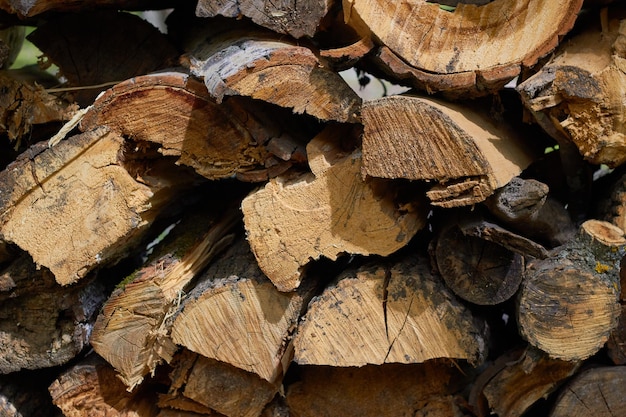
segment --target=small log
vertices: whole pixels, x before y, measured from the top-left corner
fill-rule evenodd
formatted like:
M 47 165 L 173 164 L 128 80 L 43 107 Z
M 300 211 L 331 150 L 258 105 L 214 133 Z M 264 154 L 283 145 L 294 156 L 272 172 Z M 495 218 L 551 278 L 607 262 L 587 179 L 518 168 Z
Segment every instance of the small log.
M 626 270 L 624 267 L 624 263 L 623 259 L 620 263 L 620 289 L 621 287 L 620 296 L 621 312 L 619 316 L 617 327 L 613 331 L 610 336 L 606 346 L 607 354 L 613 363 L 617 365 L 626 365 Z
M 425 214 L 417 204 L 405 204 L 399 207 L 394 201 L 394 186 L 361 179 L 361 155 L 359 149 L 350 153 L 339 150 L 339 140 L 355 137 L 350 126 L 330 125 L 307 145 L 307 153 L 312 173 L 304 174 L 296 178 L 278 177 L 272 180 L 263 188 L 247 196 L 242 203 L 245 225 L 251 248 L 261 269 L 280 291 L 290 291 L 298 287 L 302 277 L 302 268 L 312 259 L 318 259 L 323 256 L 333 260 L 345 253 L 368 255 L 372 254 L 387 255 L 404 246 L 425 223 Z
M 92 347 L 119 372 L 119 377 L 131 390 L 142 382 L 145 375 L 153 371 L 161 361 L 170 362 L 176 348 L 170 337 L 171 322 L 167 320 L 174 314 L 188 285 L 233 238 L 230 232 L 237 220 L 234 214 L 228 214 L 218 221 L 218 215 L 212 212 L 204 212 L 187 218 L 184 225 L 170 238 L 170 242 L 161 249 L 160 256 L 154 255 L 155 259 L 123 281 L 106 302 L 94 326 L 91 338 Z
M 451 207 L 474 204 L 483 201 L 497 189 L 505 185 L 531 163 L 531 158 L 518 134 L 508 127 L 473 109 L 429 99 L 406 95 L 383 98 L 365 102 L 362 111 L 364 129 L 363 140 L 363 175 L 385 178 L 406 178 L 412 180 L 437 181 L 426 194 L 434 206 Z
M 44 53 L 48 60 L 58 66 L 67 81 L 66 87 L 84 87 L 73 91 L 74 99 L 83 106 L 89 105 L 104 88 L 102 84 L 121 81 L 159 69 L 170 67 L 176 60 L 178 52 L 165 35 L 161 34 L 158 29 L 138 16 L 127 13 L 108 11 L 99 11 L 64 15 L 55 19 L 50 19 L 33 31 L 27 38 Z
M 464 222 L 460 224 L 452 224 L 442 230 L 436 238 L 435 249 L 435 258 L 438 270 L 448 287 L 458 296 L 466 300 L 479 305 L 492 305 L 501 303 L 509 299 L 517 292 L 523 276 L 524 262 L 522 255 L 514 252 L 503 245 L 485 238 L 482 232 L 471 235 L 467 235 L 464 231 L 469 225 Z
M 313 366 L 304 366 L 299 368 L 299 380 L 288 387 L 286 397 L 290 412 L 301 417 L 318 417 L 347 416 L 376 417 L 386 415 L 403 416 L 407 415 L 419 417 L 434 416 L 460 417 L 464 415 L 458 405 L 458 398 L 454 395 L 457 389 L 456 381 L 459 381 L 460 373 L 457 369 L 444 362 L 430 361 L 422 364 L 414 365 L 387 364 L 379 366 L 370 365 L 358 368 L 344 368 Z
M 224 362 L 252 373 L 272 384 L 279 384 L 292 358 L 291 339 L 299 317 L 313 295 L 313 288 L 304 285 L 296 291 L 288 293 L 280 293 L 258 267 L 246 241 L 242 238 L 223 254 L 221 258 L 208 268 L 180 308 L 172 326 L 172 338 L 174 342 L 206 357 Z
M 204 85 L 193 77 L 181 72 L 166 72 L 137 77 L 118 84 L 101 95 L 81 120 L 80 129 L 86 131 L 104 124 L 137 142 L 137 146 L 143 146 L 142 143 L 155 144 L 162 155 L 177 157 L 177 163 L 192 167 L 199 174 L 210 179 L 228 178 L 234 175 L 259 181 L 278 174 L 290 167 L 292 163 L 302 163 L 304 159 L 304 144 L 313 134 L 309 125 L 298 120 L 299 131 L 284 121 L 287 112 L 237 97 L 229 98 L 219 105 L 209 96 Z M 129 117 L 130 113 L 142 117 Z
M 623 7 L 615 7 L 600 13 L 591 12 L 596 22 L 585 21 L 584 30 L 561 47 L 550 61 L 536 74 L 517 86 L 526 107 L 542 127 L 556 137 L 561 136 L 566 140 L 573 142 L 585 159 L 594 164 L 605 164 L 612 168 L 626 162 L 626 129 L 622 119 L 621 92 L 626 81 L 626 76 L 622 71 L 626 62 L 626 23 L 623 19 L 625 14 Z
M 525 236 L 547 244 L 551 247 L 563 245 L 574 238 L 576 231 L 575 227 L 566 209 L 559 202 L 548 196 L 548 186 L 536 180 L 529 180 L 515 177 L 506 185 L 485 200 L 484 204 L 496 218 Z
M 155 417 L 159 411 L 156 405 L 156 387 L 147 385 L 132 393 L 128 392 L 125 385 L 117 377 L 114 369 L 101 358 L 96 355 L 90 355 L 59 375 L 49 388 L 50 394 L 55 405 L 60 408 L 65 417 L 81 417 L 87 415 L 95 417 L 114 416 L 129 416 L 133 415 L 149 417 Z
M 582 5 L 582 0 L 572 0 L 556 3 L 545 0 L 526 0 L 519 2 L 507 2 L 495 1 L 481 6 L 459 3 L 453 12 L 445 11 L 437 4 L 424 1 L 414 1 L 390 4 L 383 7 L 373 0 L 343 0 L 345 20 L 360 33 L 378 39 L 386 51 L 387 56 L 392 54 L 397 56 L 390 62 L 384 57 L 379 57 L 381 63 L 389 67 L 389 72 L 394 73 L 394 64 L 403 62 L 405 76 L 411 77 L 416 87 L 421 87 L 430 92 L 437 91 L 451 92 L 453 96 L 464 95 L 474 96 L 487 94 L 501 88 L 510 80 L 520 73 L 522 66 L 528 67 L 557 46 L 558 39 L 570 30 Z
M 626 414 L 626 403 L 623 393 L 623 388 L 626 381 L 626 367 L 601 367 L 585 370 L 575 377 L 561 392 L 549 417 L 572 417 L 595 416 L 618 416 Z
M 358 122 L 361 100 L 358 96 L 337 73 L 321 66 L 318 59 L 311 49 L 298 45 L 272 33 L 263 32 L 244 26 L 235 26 L 231 20 L 222 25 L 216 24 L 208 26 L 189 43 L 189 51 L 184 57 L 184 62 L 188 62 L 191 73 L 203 78 L 209 92 L 220 103 L 225 96 L 236 95 L 247 96 L 291 109 L 297 114 L 307 114 L 323 121 Z
M 260 416 L 263 410 L 276 394 L 279 386 L 263 380 L 254 374 L 228 364 L 204 357 L 184 349 L 175 359 L 172 375 L 176 375 L 169 393 L 160 396 L 159 406 L 174 405 L 178 408 L 187 409 L 212 415 L 218 415 L 249 417 L 255 417 Z
M 579 368 L 580 362 L 570 362 L 549 358 L 545 353 L 531 348 L 520 352 L 519 350 L 505 353 L 485 369 L 475 381 L 470 396 L 470 403 L 474 408 L 474 412 L 480 417 L 485 417 L 494 413 L 500 416 L 522 416 L 535 402 L 556 390 L 565 380 L 573 375 Z
M 619 300 L 619 263 L 624 253 L 626 242 L 623 231 L 609 223 L 596 220 L 587 220 L 581 227 L 578 237 L 545 260 L 537 260 L 529 263 L 520 291 L 517 313 L 520 332 L 532 345 L 548 353 L 551 357 L 571 361 L 575 361 L 585 359 L 594 354 L 602 347 L 617 324 L 620 311 Z
M 200 17 L 213 17 L 220 15 L 233 18 L 248 17 L 255 23 L 279 33 L 287 34 L 296 38 L 311 37 L 315 34 L 322 19 L 327 13 L 332 2 L 328 0 L 318 0 L 302 2 L 296 2 L 284 0 L 279 2 L 263 0 L 237 0 L 233 2 L 217 2 L 209 0 L 199 0 L 196 9 L 196 15 Z
M 55 282 L 54 277 L 46 268 L 37 268 L 30 256 L 22 252 L 0 271 L 0 373 L 16 372 L 22 369 L 40 369 L 64 364 L 71 360 L 87 346 L 90 331 L 98 311 L 107 296 L 105 286 L 93 279 L 87 279 L 77 285 L 67 288 L 63 288 Z
M 45 143 L 39 143 L 30 148 L 0 174 L 0 231 L 4 240 L 15 244 L 30 254 L 37 265 L 46 267 L 53 273 L 57 282 L 62 285 L 72 284 L 84 277 L 90 270 L 118 260 L 138 243 L 168 199 L 181 191 L 195 180 L 163 158 L 152 161 L 150 154 L 140 149 L 127 149 L 123 138 L 105 128 L 74 136 L 50 149 Z
M 0 9 L 6 12 L 17 15 L 21 19 L 34 17 L 47 12 L 75 12 L 83 10 L 92 10 L 96 7 L 102 8 L 132 10 L 143 10 L 160 9 L 174 6 L 176 2 L 169 0 L 94 0 L 87 3 L 75 0 L 31 0 L 27 2 L 0 1 Z
M 28 79 L 23 71 L 9 70 L 0 72 L 0 84 L 4 90 L 0 97 L 0 132 L 6 133 L 10 142 L 14 143 L 15 148 L 19 148 L 24 137 L 27 137 L 33 126 L 50 122 L 57 122 L 69 120 L 78 109 L 76 105 L 71 104 L 49 93 L 41 86 L 46 84 L 45 80 L 38 78 L 34 80 Z
M 0 30 L 0 70 L 9 68 L 14 62 L 22 47 L 25 35 L 25 28 L 22 26 L 12 26 Z
M 312 301 L 294 339 L 294 362 L 304 365 L 361 366 L 367 364 L 400 363 L 420 363 L 436 358 L 463 359 L 474 365 L 481 364 L 486 354 L 486 341 L 485 328 L 430 271 L 430 267 L 425 258 L 414 257 L 400 260 L 391 265 L 367 266 L 354 270 L 349 270 L 340 275 L 335 283 L 325 289 L 323 293 Z

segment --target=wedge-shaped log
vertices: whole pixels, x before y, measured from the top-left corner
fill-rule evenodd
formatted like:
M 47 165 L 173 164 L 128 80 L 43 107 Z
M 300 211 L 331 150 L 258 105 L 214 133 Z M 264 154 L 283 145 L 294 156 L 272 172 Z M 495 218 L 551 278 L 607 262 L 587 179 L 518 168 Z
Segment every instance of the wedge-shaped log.
M 626 239 L 622 230 L 607 222 L 588 219 L 581 227 L 577 238 L 562 247 L 548 258 L 529 263 L 520 289 L 517 313 L 520 332 L 532 345 L 548 353 L 551 357 L 571 361 L 583 360 L 594 354 L 604 345 L 612 331 L 617 325 L 620 312 L 619 297 L 619 279 L 620 261 L 625 252 Z
M 189 43 L 189 51 L 185 56 L 194 75 L 203 77 L 209 93 L 220 102 L 225 96 L 234 95 L 247 96 L 291 109 L 298 114 L 304 113 L 325 121 L 358 122 L 361 99 L 337 73 L 323 67 L 312 50 L 304 46 L 297 45 L 285 38 L 269 32 L 264 32 L 229 21 L 221 25 L 215 24 L 208 26 Z
M 249 18 L 255 23 L 279 33 L 288 34 L 298 39 L 305 36 L 312 37 L 316 32 L 321 20 L 328 13 L 332 0 L 316 0 L 301 2 L 295 2 L 291 0 L 272 1 L 264 0 L 238 0 L 230 2 L 219 2 L 208 0 L 199 0 L 196 9 L 196 15 L 202 17 L 214 17 L 218 15 L 234 18 L 239 18 L 243 15 Z
M 90 332 L 98 310 L 107 297 L 104 285 L 93 279 L 88 278 L 71 287 L 62 287 L 55 282 L 54 277 L 47 268 L 37 267 L 28 254 L 21 252 L 0 271 L 0 373 L 8 373 L 26 369 L 41 369 L 64 364 L 70 361 L 87 346 Z
M 203 414 L 248 417 L 260 416 L 266 406 L 276 394 L 280 386 L 262 379 L 257 375 L 225 363 L 196 354 L 186 349 L 182 349 L 176 356 L 172 363 L 173 369 L 170 375 L 172 382 L 168 393 L 160 396 L 159 406 L 198 412 Z
M 583 31 L 563 45 L 549 62 L 536 74 L 517 87 L 525 104 L 540 125 L 557 140 L 572 141 L 586 160 L 594 164 L 605 164 L 611 167 L 615 167 L 626 162 L 626 125 L 623 120 L 623 91 L 626 85 L 626 19 L 626 10 L 622 7 L 613 7 L 601 17 L 594 14 L 595 23 L 582 19 L 586 24 Z
M 257 266 L 247 242 L 242 238 L 203 274 L 199 282 L 183 304 L 172 325 L 172 338 L 174 342 L 206 357 L 224 362 L 254 374 L 272 384 L 279 384 L 292 358 L 291 339 L 299 317 L 313 295 L 313 288 L 303 285 L 296 292 L 280 293 Z
M 275 175 L 290 167 L 291 161 L 300 162 L 304 159 L 304 149 L 302 143 L 313 135 L 307 127 L 307 123 L 298 122 L 299 130 L 289 125 L 281 115 L 280 109 L 272 108 L 238 97 L 230 98 L 219 105 L 208 94 L 204 85 L 193 77 L 181 72 L 166 72 L 137 77 L 118 84 L 101 95 L 81 120 L 80 128 L 85 131 L 104 124 L 137 142 L 154 143 L 162 155 L 177 157 L 177 163 L 192 167 L 201 175 L 210 179 L 226 178 L 236 175 L 244 176 L 258 170 L 265 172 L 259 179 L 267 179 L 268 175 Z
M 483 201 L 498 188 L 504 186 L 530 164 L 531 158 L 518 134 L 505 124 L 498 123 L 487 115 L 466 106 L 455 105 L 431 99 L 407 95 L 382 98 L 364 103 L 362 113 L 364 129 L 363 140 L 363 175 L 384 178 L 400 178 L 438 182 L 426 193 L 434 205 L 448 207 L 474 204 Z
M 42 142 L 30 148 L 0 174 L 0 232 L 4 240 L 15 244 L 30 254 L 36 264 L 46 267 L 53 273 L 57 282 L 63 285 L 71 284 L 82 278 L 91 270 L 108 262 L 116 261 L 138 242 L 165 203 L 193 179 L 178 170 L 171 161 L 163 160 L 150 163 L 150 172 L 146 171 L 146 155 L 140 150 L 128 150 L 121 136 L 104 127 L 71 138 L 50 149 Z
M 202 215 L 188 216 L 184 225 L 179 225 L 180 229 L 171 237 L 171 241 L 161 249 L 161 253 L 149 264 L 127 278 L 129 282 L 123 282 L 108 299 L 94 326 L 91 341 L 94 350 L 116 369 L 120 378 L 131 390 L 142 382 L 145 375 L 155 370 L 156 366 L 164 360 L 168 363 L 177 349 L 170 336 L 171 321 L 166 320 L 175 312 L 188 285 L 224 247 L 232 242 L 233 235 L 229 233 L 237 221 L 236 212 L 230 213 L 218 220 L 219 212 L 206 212 Z
M 372 265 L 345 272 L 338 277 L 337 282 L 325 289 L 323 293 L 312 301 L 294 339 L 294 362 L 305 365 L 359 366 L 367 364 L 400 363 L 420 363 L 437 358 L 462 359 L 475 365 L 482 362 L 486 354 L 486 328 L 445 286 L 442 281 L 431 274 L 429 262 L 424 258 L 415 256 L 404 258 L 390 265 Z
M 423 364 L 406 365 L 388 364 L 377 366 L 370 365 L 359 368 L 345 368 L 314 366 L 304 366 L 299 369 L 300 379 L 288 387 L 286 398 L 289 408 L 294 415 L 305 417 L 334 416 L 334 415 L 372 417 L 385 415 L 444 416 L 458 416 L 463 415 L 458 405 L 459 398 L 454 395 L 459 388 L 456 382 L 461 374 L 457 369 L 444 361 L 430 361 Z
M 79 417 L 87 415 L 96 416 L 129 416 L 133 415 L 149 417 L 157 416 L 159 410 L 156 406 L 157 398 L 155 384 L 150 386 L 146 385 L 132 393 L 127 392 L 125 384 L 116 377 L 116 371 L 99 356 L 93 354 L 82 360 L 60 374 L 49 387 L 49 392 L 55 405 L 60 408 L 66 417 Z
M 354 136 L 349 126 L 331 125 L 311 141 L 306 148 L 312 173 L 307 173 L 295 178 L 281 177 L 273 179 L 263 188 L 247 196 L 242 203 L 245 225 L 251 247 L 260 267 L 279 290 L 290 291 L 298 287 L 302 276 L 301 268 L 312 259 L 318 259 L 322 256 L 334 260 L 340 255 L 346 253 L 367 255 L 372 254 L 387 255 L 404 246 L 425 223 L 425 212 L 416 204 L 406 204 L 399 207 L 394 203 L 393 185 L 361 178 L 361 154 L 359 150 L 348 153 L 340 149 L 340 140 Z
M 547 0 L 495 1 L 479 6 L 459 2 L 453 12 L 445 11 L 435 2 L 416 0 L 388 3 L 377 0 L 343 0 L 344 12 L 347 23 L 363 34 L 371 34 L 381 42 L 384 47 L 379 59 L 391 74 L 396 72 L 412 81 L 415 86 L 428 91 L 447 91 L 456 94 L 481 95 L 500 88 L 519 73 L 522 66 L 532 66 L 541 57 L 556 47 L 560 37 L 570 30 L 582 5 L 582 0 L 569 0 L 554 2 Z

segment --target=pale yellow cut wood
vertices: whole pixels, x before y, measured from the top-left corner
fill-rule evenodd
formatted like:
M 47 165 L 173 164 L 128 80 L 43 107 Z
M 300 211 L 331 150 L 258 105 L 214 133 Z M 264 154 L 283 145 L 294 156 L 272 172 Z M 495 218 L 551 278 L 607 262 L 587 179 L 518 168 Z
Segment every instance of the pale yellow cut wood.
M 155 370 L 156 366 L 164 360 L 168 363 L 177 349 L 170 337 L 171 321 L 167 321 L 177 309 L 187 285 L 222 249 L 232 241 L 232 235 L 227 234 L 238 218 L 232 213 L 224 217 L 221 221 L 211 224 L 215 219 L 211 213 L 206 213 L 204 223 L 198 221 L 196 227 L 186 226 L 183 234 L 175 239 L 175 244 L 179 246 L 154 261 L 130 277 L 131 282 L 117 288 L 105 304 L 94 326 L 91 338 L 92 347 L 117 370 L 120 378 L 131 390 L 141 383 L 145 375 Z M 198 241 L 198 234 L 204 235 Z
M 404 246 L 425 223 L 425 213 L 418 205 L 410 204 L 400 207 L 395 206 L 392 196 L 380 194 L 375 187 L 376 181 L 364 181 L 361 177 L 361 153 L 358 149 L 350 153 L 342 152 L 339 148 L 339 141 L 352 135 L 349 126 L 331 125 L 309 143 L 307 151 L 312 172 L 295 178 L 279 177 L 271 180 L 265 187 L 250 194 L 241 203 L 247 235 L 250 245 L 260 267 L 279 290 L 290 291 L 298 287 L 301 279 L 302 269 L 311 259 L 318 259 L 322 256 L 333 260 L 344 253 L 388 255 Z M 388 191 L 393 190 L 393 184 L 386 184 Z
M 541 57 L 556 47 L 560 37 L 570 30 L 582 5 L 582 0 L 526 0 L 520 1 L 498 0 L 479 6 L 459 2 L 453 12 L 445 11 L 436 3 L 423 0 L 409 0 L 390 2 L 379 0 L 342 0 L 346 22 L 363 34 L 371 33 L 410 66 L 427 75 L 436 75 L 430 86 L 433 90 L 447 90 L 446 84 L 459 84 L 451 78 L 471 76 L 466 79 L 469 84 L 459 86 L 483 94 L 489 91 L 488 87 L 500 86 L 519 72 L 522 66 L 532 66 Z M 507 77 L 499 83 L 495 83 L 501 76 Z M 479 85 L 486 79 L 485 85 Z
M 364 103 L 362 113 L 364 129 L 363 140 L 363 174 L 375 177 L 431 181 L 438 182 L 427 193 L 433 204 L 444 207 L 451 207 L 474 204 L 483 201 L 498 188 L 504 186 L 530 164 L 532 159 L 519 135 L 504 123 L 498 123 L 485 114 L 466 106 L 456 105 L 428 98 L 407 95 L 386 97 Z
M 195 76 L 203 77 L 209 93 L 220 102 L 227 95 L 240 95 L 247 96 L 291 109 L 298 114 L 307 114 L 322 120 L 333 120 L 343 122 L 358 122 L 361 99 L 337 73 L 321 66 L 318 59 L 311 49 L 292 43 L 288 39 L 278 37 L 274 34 L 237 26 L 231 22 L 224 28 L 216 24 L 195 37 L 195 42 L 189 42 L 189 51 L 185 56 L 189 61 L 190 70 Z
M 28 151 L 15 163 L 1 174 L 3 187 L 0 218 L 0 230 L 4 239 L 17 245 L 29 253 L 37 264 L 49 268 L 59 284 L 66 285 L 76 282 L 94 268 L 123 254 L 142 236 L 142 232 L 151 224 L 163 201 L 153 197 L 165 197 L 184 182 L 183 177 L 158 175 L 157 163 L 150 174 L 137 170 L 133 176 L 126 168 L 124 161 L 124 138 L 104 128 L 70 138 L 49 150 L 39 146 Z M 143 175 L 141 182 L 136 176 Z
M 297 39 L 305 36 L 312 37 L 316 32 L 321 20 L 329 10 L 332 0 L 310 0 L 297 2 L 292 0 L 237 0 L 228 2 L 209 0 L 199 0 L 196 9 L 196 15 L 202 17 L 213 17 L 220 15 L 232 18 L 246 16 L 259 25 L 270 29 L 276 32 L 288 34 Z
M 626 162 L 626 122 L 624 118 L 624 96 L 626 92 L 626 22 L 626 8 L 615 6 L 608 11 L 604 26 L 600 25 L 601 17 L 594 12 L 592 22 L 587 15 L 585 30 L 562 46 L 551 60 L 535 75 L 518 86 L 525 105 L 544 129 L 558 140 L 562 137 L 573 142 L 586 160 L 594 164 L 605 164 L 613 168 Z
M 343 366 L 362 366 L 366 364 L 401 363 L 421 363 L 434 358 L 464 359 L 475 365 L 482 362 L 486 354 L 486 329 L 465 306 L 461 304 L 439 279 L 431 274 L 428 262 L 424 257 L 403 258 L 390 266 L 372 265 L 344 272 L 338 280 L 312 301 L 294 339 L 294 360 L 297 364 Z
M 280 383 L 292 357 L 291 336 L 303 309 L 313 295 L 311 288 L 300 287 L 296 292 L 280 293 L 257 266 L 247 242 L 243 238 L 205 272 L 194 290 L 183 304 L 172 325 L 172 338 L 174 342 L 206 357 L 230 364 L 253 374 L 273 384 Z

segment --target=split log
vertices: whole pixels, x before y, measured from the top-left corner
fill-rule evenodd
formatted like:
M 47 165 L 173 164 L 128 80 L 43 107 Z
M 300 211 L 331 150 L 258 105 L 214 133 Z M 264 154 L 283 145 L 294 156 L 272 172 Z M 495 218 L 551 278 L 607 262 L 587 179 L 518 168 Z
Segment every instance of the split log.
M 567 211 L 559 202 L 548 196 L 548 186 L 536 180 L 529 180 L 515 177 L 506 185 L 487 198 L 484 203 L 491 213 L 504 223 L 525 236 L 553 247 L 565 244 L 574 238 L 576 231 L 575 227 Z
M 416 204 L 402 204 L 394 201 L 394 185 L 361 178 L 361 155 L 359 149 L 350 153 L 341 151 L 339 141 L 355 137 L 350 126 L 330 125 L 307 145 L 308 159 L 312 172 L 293 178 L 284 176 L 273 179 L 263 188 L 247 196 L 242 203 L 245 225 L 250 246 L 261 269 L 280 291 L 290 291 L 297 288 L 302 278 L 302 269 L 311 259 L 315 260 L 323 256 L 333 260 L 345 253 L 367 255 L 371 254 L 388 255 L 404 246 L 425 223 L 425 212 Z
M 572 0 L 556 3 L 545 0 L 526 0 L 519 2 L 494 1 L 480 6 L 459 2 L 453 12 L 446 11 L 437 4 L 419 0 L 383 5 L 373 0 L 343 0 L 344 12 L 347 22 L 362 34 L 378 38 L 383 47 L 377 58 L 379 63 L 391 74 L 396 73 L 409 78 L 414 86 L 429 92 L 439 91 L 448 92 L 450 96 L 465 95 L 475 96 L 487 94 L 501 88 L 510 80 L 520 73 L 522 66 L 529 67 L 557 46 L 558 39 L 570 30 L 582 5 L 582 0 Z
M 465 229 L 471 226 L 462 220 L 460 224 L 452 224 L 446 227 L 438 234 L 434 246 L 435 258 L 438 271 L 450 289 L 458 296 L 466 300 L 479 305 L 492 305 L 501 303 L 509 299 L 517 292 L 523 276 L 524 262 L 523 256 L 509 249 L 496 238 L 494 242 L 485 237 L 493 227 L 488 228 L 486 232 L 482 229 L 477 233 L 471 235 L 465 234 Z M 483 225 L 489 224 L 483 221 Z
M 523 351 L 517 350 L 503 354 L 487 367 L 475 381 L 469 400 L 477 416 L 484 417 L 494 414 L 501 416 L 522 416 L 535 402 L 551 393 L 579 369 L 580 362 L 569 362 L 550 358 L 543 352 L 530 348 Z
M 263 380 L 254 374 L 228 364 L 204 357 L 184 349 L 175 359 L 172 374 L 172 384 L 169 392 L 160 396 L 159 407 L 169 406 L 173 408 L 198 412 L 210 415 L 225 415 L 231 417 L 255 417 L 259 416 L 278 391 L 279 386 Z
M 170 337 L 171 322 L 167 320 L 174 314 L 188 285 L 224 247 L 232 241 L 233 235 L 229 234 L 237 220 L 236 215 L 232 213 L 217 221 L 218 214 L 210 211 L 187 217 L 184 225 L 170 238 L 170 243 L 164 246 L 152 262 L 127 277 L 108 299 L 94 326 L 91 341 L 93 348 L 119 372 L 119 377 L 131 390 L 142 382 L 145 375 L 153 371 L 161 361 L 170 362 L 176 348 Z
M 312 301 L 294 339 L 294 362 L 304 365 L 360 366 L 367 364 L 400 363 L 420 363 L 436 358 L 463 359 L 474 365 L 481 364 L 486 354 L 486 330 L 479 320 L 447 290 L 442 281 L 432 275 L 427 260 L 418 256 L 404 258 L 390 265 L 368 266 L 342 273 L 334 284 L 326 288 L 323 293 Z
M 446 362 L 430 361 L 422 364 L 414 365 L 386 364 L 381 366 L 366 366 L 359 368 L 341 368 L 317 366 L 304 366 L 299 368 L 299 379 L 288 387 L 286 398 L 290 411 L 295 415 L 302 417 L 315 417 L 348 416 L 374 417 L 386 415 L 423 417 L 434 416 L 460 417 L 464 415 L 457 403 L 461 402 L 454 395 L 457 391 L 460 372 Z
M 67 363 L 83 350 L 88 344 L 89 335 L 98 310 L 106 298 L 106 291 L 103 284 L 93 279 L 87 280 L 69 288 L 63 288 L 56 283 L 52 274 L 45 268 L 37 268 L 30 256 L 22 252 L 0 271 L 0 373 L 16 372 L 22 369 L 42 369 Z
M 298 129 L 284 120 L 289 120 L 281 110 L 237 97 L 229 98 L 219 105 L 207 94 L 206 87 L 193 77 L 181 72 L 165 72 L 136 77 L 118 84 L 101 95 L 81 120 L 80 128 L 84 131 L 105 125 L 136 142 L 138 147 L 153 146 L 163 155 L 176 157 L 176 163 L 189 166 L 208 179 L 221 179 L 237 175 L 240 179 L 260 181 L 283 172 L 294 163 L 301 163 L 305 160 L 303 143 L 313 135 L 311 124 L 297 119 Z
M 615 7 L 600 16 L 592 11 L 595 22 L 587 22 L 582 32 L 563 45 L 555 55 L 537 74 L 520 84 L 518 88 L 525 105 L 540 125 L 558 139 L 559 136 L 574 143 L 586 160 L 594 164 L 605 164 L 612 168 L 626 162 L 626 128 L 622 118 L 622 91 L 626 82 L 626 76 L 623 72 L 626 61 L 626 22 L 621 20 L 624 16 L 624 9 Z
M 146 384 L 139 390 L 129 394 L 125 386 L 116 376 L 115 370 L 101 358 L 93 354 L 61 373 L 58 377 L 49 387 L 49 391 L 55 405 L 61 409 L 65 417 L 79 417 L 87 415 L 96 417 L 103 416 L 130 416 L 155 417 L 159 411 L 156 405 L 156 392 L 153 386 Z
M 225 252 L 219 260 L 209 267 L 182 305 L 172 325 L 172 338 L 174 342 L 206 357 L 224 362 L 257 375 L 262 379 L 278 387 L 292 359 L 292 336 L 298 320 L 313 295 L 313 287 L 305 285 L 290 293 L 280 293 L 258 267 L 246 241 L 241 239 Z
M 138 16 L 129 13 L 102 11 L 64 15 L 58 18 L 48 20 L 28 36 L 29 40 L 42 51 L 49 61 L 57 65 L 67 82 L 65 87 L 82 87 L 73 90 L 74 100 L 83 106 L 91 104 L 100 91 L 104 89 L 103 84 L 122 81 L 132 77 L 172 66 L 178 54 L 176 49 L 166 37 L 155 27 Z M 95 33 L 99 35 L 88 36 Z
M 626 404 L 623 393 L 623 387 L 626 382 L 626 367 L 601 367 L 589 369 L 580 373 L 563 389 L 549 417 L 567 417 L 600 416 L 618 416 L 626 414 Z
M 140 241 L 148 227 L 170 199 L 195 180 L 186 173 L 176 169 L 171 161 L 162 158 L 153 163 L 149 162 L 150 154 L 144 149 L 128 149 L 123 138 L 105 128 L 95 130 L 72 137 L 52 148 L 43 143 L 36 144 L 0 173 L 1 194 L 0 203 L 0 232 L 5 241 L 15 244 L 30 254 L 36 264 L 48 268 L 54 275 L 57 282 L 63 285 L 71 284 L 81 279 L 92 269 L 116 261 Z
M 585 359 L 594 354 L 602 347 L 617 324 L 620 311 L 619 302 L 619 263 L 624 254 L 626 243 L 623 231 L 609 223 L 596 220 L 587 220 L 581 227 L 578 237 L 545 260 L 537 260 L 529 263 L 520 291 L 517 315 L 521 334 L 533 345 L 548 353 L 550 357 L 572 361 Z
M 498 123 L 485 114 L 465 106 L 454 105 L 435 100 L 406 95 L 382 98 L 363 103 L 362 115 L 364 128 L 363 141 L 363 175 L 385 178 L 404 178 L 412 180 L 433 181 L 439 182 L 426 193 L 434 205 L 446 208 L 473 204 L 483 201 L 497 189 L 505 185 L 531 163 L 531 158 L 518 134 L 504 124 Z
M 311 49 L 298 45 L 272 33 L 258 31 L 246 26 L 234 26 L 232 20 L 209 26 L 187 41 L 188 53 L 183 57 L 192 74 L 203 78 L 209 92 L 220 103 L 225 96 L 236 95 L 247 96 L 291 109 L 297 114 L 307 114 L 323 121 L 358 122 L 361 100 L 358 96 L 337 73 L 323 67 Z
M 288 34 L 297 39 L 306 36 L 311 37 L 315 34 L 322 19 L 327 13 L 331 4 L 331 0 L 319 0 L 302 2 L 284 1 L 278 2 L 263 0 L 238 0 L 231 2 L 219 2 L 208 0 L 199 0 L 196 9 L 196 15 L 202 17 L 214 17 L 218 15 L 233 18 L 248 17 L 255 23 L 279 33 Z
M 46 92 L 42 85 L 46 85 L 46 80 L 39 77 L 35 80 L 28 79 L 23 71 L 13 70 L 0 71 L 0 83 L 3 89 L 0 99 L 0 132 L 7 134 L 9 141 L 13 143 L 16 149 L 20 147 L 22 139 L 27 137 L 33 125 L 69 120 L 78 109 L 77 106 Z

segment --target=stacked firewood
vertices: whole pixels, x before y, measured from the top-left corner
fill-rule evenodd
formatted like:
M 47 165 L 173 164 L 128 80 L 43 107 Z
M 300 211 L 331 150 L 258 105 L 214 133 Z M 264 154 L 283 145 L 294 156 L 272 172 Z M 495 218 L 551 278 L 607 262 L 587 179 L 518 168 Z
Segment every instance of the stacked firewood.
M 29 2 L 0 0 L 0 118 L 0 414 L 4 416 L 231 416 L 549 416 L 626 415 L 626 404 L 621 391 L 626 378 L 626 275 L 620 272 L 626 250 L 626 123 L 623 117 L 626 86 L 626 7 L 579 0 L 378 1 L 362 0 L 256 1 L 34 0 Z M 340 75 L 355 68 L 362 86 L 378 77 L 412 89 L 408 93 L 365 100 Z M 9 68 L 21 44 L 24 25 L 36 28 L 26 37 L 44 53 L 38 67 Z M 140 18 L 139 11 L 166 10 L 166 34 Z

